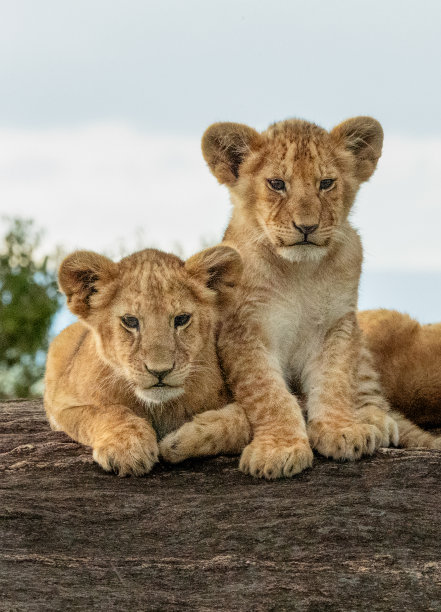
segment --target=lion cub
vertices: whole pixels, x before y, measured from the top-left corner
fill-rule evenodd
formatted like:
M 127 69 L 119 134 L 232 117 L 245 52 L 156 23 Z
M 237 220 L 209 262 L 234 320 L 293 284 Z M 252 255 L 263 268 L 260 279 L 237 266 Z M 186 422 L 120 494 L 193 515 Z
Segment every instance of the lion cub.
M 383 133 L 380 123 L 369 117 L 358 117 L 345 121 L 329 132 L 307 121 L 289 120 L 274 124 L 262 134 L 245 125 L 230 123 L 213 124 L 205 133 L 201 142 L 204 156 L 214 176 L 229 188 L 234 209 L 224 240 L 241 253 L 245 271 L 231 301 L 221 311 L 217 350 L 239 414 L 244 409 L 252 427 L 253 438 L 242 453 L 240 468 L 245 472 L 268 479 L 294 475 L 312 464 L 312 448 L 329 458 L 353 460 L 389 444 L 441 448 L 441 441 L 410 422 L 402 414 L 390 412 L 387 398 L 391 399 L 395 408 L 415 418 L 414 412 L 404 410 L 410 399 L 402 396 L 425 380 L 424 371 L 436 374 L 436 366 L 425 368 L 430 358 L 426 350 L 413 353 L 423 358 L 410 385 L 401 382 L 409 368 L 397 367 L 419 343 L 407 344 L 405 356 L 399 354 L 396 338 L 383 330 L 367 330 L 367 343 L 357 322 L 357 302 L 362 259 L 361 240 L 349 220 L 349 213 L 360 185 L 373 174 L 382 151 Z M 160 448 L 169 461 L 178 461 L 196 452 L 198 441 L 215 440 L 221 431 L 221 413 L 210 422 L 206 413 L 204 426 L 188 423 L 168 436 Z M 440 397 L 434 379 L 430 385 L 432 400 Z M 425 339 L 434 348 L 435 333 Z M 418 399 L 426 401 L 428 395 L 418 391 Z M 382 381 L 376 372 L 381 367 Z
M 379 373 L 382 386 L 388 399 L 395 408 L 415 423 L 423 427 L 441 427 L 441 323 L 421 325 L 409 316 L 392 310 L 380 309 L 358 312 L 358 321 L 365 337 L 370 351 L 374 357 L 376 367 Z M 425 446 L 441 448 L 441 437 L 436 440 L 427 438 L 427 433 L 420 430 L 419 435 L 413 435 L 412 446 Z M 400 426 L 400 445 L 408 446 L 410 430 L 408 425 L 404 432 Z M 418 433 L 415 429 L 414 434 Z
M 227 394 L 216 354 L 215 339 L 218 307 L 227 304 L 243 269 L 238 252 L 224 245 L 203 251 L 184 262 L 176 256 L 149 249 L 134 254 L 117 263 L 93 252 L 79 251 L 68 256 L 60 266 L 58 284 L 67 297 L 68 308 L 81 319 L 66 329 L 52 342 L 48 355 L 45 382 L 45 408 L 52 428 L 64 431 L 74 439 L 93 448 L 93 457 L 104 469 L 124 475 L 148 473 L 158 459 L 158 440 L 199 413 L 218 408 L 228 426 L 218 430 L 219 442 L 197 439 L 198 451 L 194 454 L 215 454 L 225 449 L 238 453 L 249 440 L 250 430 L 244 414 L 233 405 L 227 407 Z M 192 446 L 186 446 L 187 454 L 192 455 Z M 191 425 L 198 428 L 197 417 Z
M 268 478 L 293 475 L 311 465 L 313 457 L 311 446 L 323 455 L 337 459 L 355 459 L 364 454 L 372 454 L 378 446 L 398 443 L 398 426 L 390 415 L 370 354 L 364 343 L 356 318 L 358 290 L 362 259 L 361 239 L 350 223 L 349 214 L 360 185 L 373 174 L 382 151 L 383 133 L 380 123 L 369 117 L 357 117 L 343 122 L 329 132 L 312 123 L 299 120 L 281 121 L 262 133 L 242 124 L 218 123 L 208 128 L 202 139 L 202 151 L 210 169 L 217 179 L 228 187 L 234 208 L 224 239 L 241 253 L 244 265 L 244 275 L 233 304 L 223 310 L 218 347 L 227 379 L 236 400 L 245 410 L 253 428 L 253 441 L 243 450 L 240 465 L 244 472 Z M 304 396 L 307 415 L 306 424 L 299 401 Z

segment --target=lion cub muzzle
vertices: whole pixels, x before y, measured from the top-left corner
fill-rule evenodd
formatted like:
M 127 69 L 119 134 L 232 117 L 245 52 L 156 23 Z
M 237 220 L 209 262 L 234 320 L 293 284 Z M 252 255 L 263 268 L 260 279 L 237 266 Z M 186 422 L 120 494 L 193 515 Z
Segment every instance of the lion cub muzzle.
M 154 369 L 146 364 L 148 363 L 144 363 L 147 372 L 157 379 L 156 383 L 151 386 L 156 387 L 163 387 L 167 385 L 165 380 L 168 375 L 174 370 L 175 366 L 175 362 L 169 367 L 163 365 L 159 366 L 154 366 L 158 369 Z
M 293 225 L 297 232 L 302 236 L 300 240 L 294 242 L 294 245 L 303 245 L 301 244 L 309 245 L 309 244 L 313 245 L 315 244 L 313 240 L 308 237 L 313 234 L 317 229 L 320 225 L 318 223 L 310 225 L 302 224 L 297 224 L 293 220 Z
M 305 238 L 310 234 L 314 233 L 317 228 L 318 228 L 319 224 L 307 225 L 301 224 L 297 225 L 295 221 L 293 221 L 293 224 L 295 228 L 296 229 L 305 236 Z

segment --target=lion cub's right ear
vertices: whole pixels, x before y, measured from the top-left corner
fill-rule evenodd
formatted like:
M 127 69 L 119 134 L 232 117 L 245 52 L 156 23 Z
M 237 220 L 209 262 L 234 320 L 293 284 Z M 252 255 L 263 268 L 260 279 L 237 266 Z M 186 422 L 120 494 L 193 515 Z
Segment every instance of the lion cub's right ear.
M 190 274 L 200 280 L 209 288 L 218 292 L 234 288 L 240 280 L 243 268 L 242 259 L 238 251 L 231 247 L 224 245 L 218 245 L 204 250 L 190 257 L 185 263 L 185 267 Z
M 234 185 L 239 176 L 239 169 L 241 164 L 250 151 L 258 146 L 261 138 L 260 134 L 254 129 L 243 124 L 225 122 L 212 124 L 203 134 L 201 146 L 203 155 L 211 171 L 221 184 L 226 184 L 228 187 Z
M 76 251 L 65 258 L 60 267 L 58 277 L 60 289 L 66 296 L 69 309 L 79 317 L 86 318 L 93 307 L 101 306 L 107 303 L 113 293 L 109 284 L 118 277 L 118 265 L 106 257 L 90 251 Z
M 371 117 L 365 116 L 359 116 L 347 120 L 341 123 L 330 132 L 331 136 L 338 144 L 343 145 L 345 149 L 353 154 L 356 162 L 355 166 L 357 178 L 361 182 L 368 180 L 373 173 L 377 165 L 378 160 L 381 156 L 383 143 L 383 130 L 381 125 L 378 121 Z

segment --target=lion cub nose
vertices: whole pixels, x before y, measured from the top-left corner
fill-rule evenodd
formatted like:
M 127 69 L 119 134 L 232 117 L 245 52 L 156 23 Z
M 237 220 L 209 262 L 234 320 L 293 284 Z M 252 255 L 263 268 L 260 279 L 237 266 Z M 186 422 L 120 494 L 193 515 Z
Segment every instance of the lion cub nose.
M 312 233 L 318 228 L 318 224 L 310 225 L 302 225 L 304 224 L 297 225 L 294 221 L 293 223 L 295 228 L 299 231 L 305 235 L 311 234 Z
M 152 375 L 156 377 L 157 377 L 160 382 L 174 369 L 176 363 L 172 363 L 174 364 L 170 367 L 166 369 L 153 369 L 149 368 L 146 363 L 145 366 L 146 370 Z

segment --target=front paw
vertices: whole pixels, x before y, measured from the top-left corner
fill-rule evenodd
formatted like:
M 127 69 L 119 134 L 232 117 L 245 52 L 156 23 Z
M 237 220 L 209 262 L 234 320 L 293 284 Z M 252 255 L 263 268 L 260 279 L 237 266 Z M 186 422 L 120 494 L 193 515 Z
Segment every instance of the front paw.
M 376 406 L 367 406 L 357 411 L 357 417 L 361 422 L 373 425 L 377 427 L 381 434 L 381 447 L 389 447 L 391 444 L 398 447 L 399 439 L 399 429 L 397 423 L 390 413 Z
M 301 472 L 305 469 L 312 466 L 313 454 L 307 440 L 303 439 L 297 439 L 291 444 L 287 445 L 285 441 L 281 444 L 274 440 L 270 442 L 255 438 L 251 443 L 247 445 L 242 453 L 239 466 L 240 470 L 253 476 L 269 479 L 276 479 L 282 477 L 290 477 Z
M 120 476 L 126 476 L 130 475 L 139 476 L 149 473 L 158 459 L 158 447 L 155 435 L 148 424 L 139 419 L 140 423 L 135 422 L 114 430 L 111 434 L 103 436 L 101 440 L 93 447 L 93 459 L 105 470 L 114 472 Z
M 185 424 L 177 430 L 173 431 L 165 436 L 159 443 L 159 450 L 161 458 L 167 462 L 175 464 L 181 462 L 190 457 L 195 455 L 195 444 L 197 441 L 197 436 L 194 436 L 193 428 L 187 426 L 191 424 Z
M 311 445 L 315 449 L 322 455 L 329 458 L 344 460 L 355 460 L 364 455 L 372 455 L 381 443 L 382 436 L 380 431 L 375 425 L 353 422 L 346 422 L 337 424 L 329 421 L 312 420 L 308 424 L 308 434 Z

